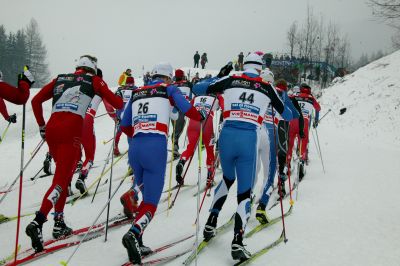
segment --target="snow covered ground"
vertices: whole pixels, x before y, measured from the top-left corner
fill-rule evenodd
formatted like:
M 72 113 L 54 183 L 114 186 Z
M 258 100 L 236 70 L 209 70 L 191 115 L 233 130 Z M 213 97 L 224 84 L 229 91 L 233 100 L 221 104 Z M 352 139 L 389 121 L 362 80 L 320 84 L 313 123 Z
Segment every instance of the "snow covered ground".
M 256 260 L 252 265 L 290 266 L 297 265 L 400 265 L 400 228 L 398 224 L 400 213 L 398 206 L 400 181 L 399 175 L 400 141 L 399 136 L 400 122 L 399 109 L 400 101 L 399 78 L 400 51 L 367 66 L 346 78 L 344 82 L 326 90 L 322 99 L 322 115 L 329 109 L 333 109 L 317 128 L 326 172 L 324 174 L 312 137 L 310 141 L 310 161 L 304 181 L 300 185 L 292 214 L 285 219 L 288 242 L 280 245 Z M 195 231 L 196 202 L 195 189 L 182 191 L 174 207 L 169 213 L 164 212 L 167 203 L 160 203 L 158 213 L 145 232 L 144 239 L 146 246 L 155 247 Z M 68 265 L 120 265 L 128 259 L 121 242 L 122 235 L 129 229 L 127 225 L 116 229 L 110 229 L 107 242 L 100 238 L 84 243 Z M 17 112 L 20 123 L 11 126 L 5 140 L 0 147 L 2 158 L 0 162 L 0 188 L 14 179 L 19 173 L 21 108 L 8 104 L 10 113 Z M 66 223 L 75 229 L 90 225 L 106 201 L 108 186 L 103 186 L 92 205 L 90 197 L 65 208 Z M 229 231 L 214 240 L 199 256 L 198 265 L 231 265 L 230 248 L 233 227 Z M 100 143 L 112 136 L 113 122 L 107 117 L 96 118 L 97 152 L 94 164 L 101 167 L 93 169 L 87 183 L 91 183 L 99 174 L 110 146 Z M 37 210 L 44 194 L 51 182 L 51 178 L 47 177 L 34 182 L 28 181 L 24 183 L 22 213 L 30 213 Z M 281 234 L 282 224 L 278 223 L 246 240 L 248 250 L 253 251 L 275 240 Z M 0 259 L 14 251 L 16 222 L 0 224 Z M 25 162 L 40 139 L 29 103 L 27 117 L 27 128 L 25 152 Z M 59 261 L 67 259 L 74 249 L 69 248 L 33 262 L 29 265 L 59 265 Z M 12 191 L 0 206 L 0 213 L 10 216 L 16 215 L 18 192 Z M 226 221 L 236 209 L 236 189 L 234 185 L 219 219 L 220 223 Z M 23 175 L 27 181 L 42 165 L 46 148 L 44 147 Z M 127 179 L 111 204 L 110 217 L 122 211 L 118 197 L 130 187 Z M 20 243 L 23 249 L 29 247 L 30 243 L 23 230 L 33 217 L 21 218 Z M 194 238 L 154 256 L 159 257 L 192 247 Z M 197 154 L 187 175 L 187 184 L 195 184 L 197 177 Z M 201 233 L 208 214 L 206 210 L 210 206 L 212 197 L 207 197 L 200 217 Z M 128 167 L 124 158 L 114 169 L 114 179 L 123 175 Z M 49 215 L 49 221 L 44 226 L 44 239 L 50 239 L 53 223 Z M 258 223 L 252 215 L 248 224 L 248 229 L 254 228 Z M 276 207 L 269 213 L 270 217 L 277 217 L 281 211 Z M 122 151 L 128 149 L 124 136 L 119 144 Z M 186 257 L 181 257 L 168 265 L 180 265 Z M 347 112 L 339 117 L 339 110 L 343 107 L 348 107 Z M 165 185 L 167 189 L 170 169 L 168 164 Z M 0 128 L 4 129 L 7 123 L 0 121 Z M 183 152 L 183 136 L 179 151 Z M 222 174 L 218 171 L 216 179 L 220 180 Z M 201 175 L 205 178 L 206 172 L 204 167 Z M 104 110 L 102 105 L 98 113 L 102 114 Z M 288 209 L 288 202 L 284 202 L 284 208 Z M 113 188 L 120 182 L 114 180 Z M 99 220 L 105 220 L 105 212 Z M 173 185 L 175 168 L 174 164 L 173 171 Z M 261 188 L 259 183 L 256 192 Z M 45 109 L 49 113 L 49 105 Z

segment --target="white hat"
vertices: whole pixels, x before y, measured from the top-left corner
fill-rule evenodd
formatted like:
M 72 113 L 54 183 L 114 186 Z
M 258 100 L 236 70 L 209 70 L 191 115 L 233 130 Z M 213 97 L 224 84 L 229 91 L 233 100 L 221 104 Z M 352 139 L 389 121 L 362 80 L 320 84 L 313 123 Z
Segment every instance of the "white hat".
M 269 69 L 267 68 L 261 71 L 260 76 L 263 80 L 263 81 L 271 83 L 274 83 L 274 75 L 272 71 Z
M 263 65 L 262 57 L 255 53 L 250 53 L 252 54 L 247 55 L 244 61 L 244 65 L 243 66 L 244 70 L 249 69 L 263 70 L 262 69 L 262 63 Z
M 153 67 L 151 74 L 153 76 L 157 75 L 162 76 L 169 77 L 171 80 L 173 77 L 173 68 L 170 63 L 166 62 L 160 62 Z
M 3 74 L 0 70 L 0 81 L 3 81 Z
M 81 56 L 76 66 L 77 68 L 80 67 L 86 67 L 94 70 L 95 74 L 97 71 L 97 59 L 94 58 L 90 56 Z

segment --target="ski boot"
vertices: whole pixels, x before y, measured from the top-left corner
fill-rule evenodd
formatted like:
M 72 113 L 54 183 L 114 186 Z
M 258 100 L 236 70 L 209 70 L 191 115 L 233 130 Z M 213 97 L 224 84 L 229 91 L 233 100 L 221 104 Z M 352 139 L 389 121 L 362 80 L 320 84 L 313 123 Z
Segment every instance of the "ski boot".
M 140 250 L 141 252 L 141 256 L 147 256 L 149 255 L 154 252 L 148 247 L 143 244 L 143 242 L 142 237 L 139 237 L 138 241 Z
M 123 211 L 126 216 L 130 219 L 133 219 L 136 214 L 136 213 L 138 210 L 138 205 L 137 200 L 135 197 L 135 192 L 131 189 L 126 192 L 120 197 L 120 201 L 124 208 Z
M 42 227 L 43 223 L 47 220 L 45 216 L 40 212 L 36 212 L 36 216 L 34 220 L 32 222 L 28 224 L 25 231 L 27 235 L 31 238 L 32 247 L 35 251 L 35 253 L 37 253 L 43 251 L 43 242 Z
M 186 161 L 182 159 L 178 162 L 178 163 L 176 167 L 176 180 L 178 184 L 179 185 L 183 185 L 184 183 L 184 181 L 182 175 L 184 168 L 185 163 Z
M 173 161 L 174 161 L 180 158 L 181 154 L 180 156 L 179 152 L 174 152 L 173 157 Z
M 242 233 L 235 233 L 232 243 L 231 248 L 231 255 L 234 260 L 238 260 L 243 261 L 248 259 L 251 257 L 251 253 L 245 249 L 243 242 L 242 244 L 243 238 L 243 237 Z
M 81 160 L 79 160 L 77 164 L 75 172 L 77 173 L 77 172 L 81 171 L 83 165 L 83 161 Z
M 282 200 L 286 195 L 285 184 L 285 181 L 281 179 L 278 183 L 278 193 L 281 198 L 282 196 Z
M 74 194 L 71 187 L 71 183 L 68 187 L 68 197 L 75 195 Z
M 128 176 L 132 176 L 133 174 L 133 168 L 130 167 L 132 166 L 128 166 Z
M 299 164 L 299 182 L 301 182 L 304 177 L 305 173 L 304 175 L 304 162 L 302 159 Z
M 113 152 L 115 157 L 121 156 L 121 154 L 118 147 L 116 146 L 115 145 Z
M 81 175 L 77 180 L 75 184 L 76 189 L 78 189 L 79 190 L 81 194 L 86 194 L 84 193 L 88 190 L 87 189 L 85 182 L 85 177 L 84 179 Z
M 60 213 L 56 213 L 54 219 L 55 222 L 54 225 L 52 234 L 55 239 L 63 238 L 72 234 L 73 230 L 66 225 L 64 221 L 63 213 L 62 212 Z
M 43 163 L 43 170 L 45 174 L 50 175 L 52 174 L 51 169 L 51 163 L 52 157 L 48 151 L 46 154 L 46 157 Z
M 141 250 L 140 248 L 138 239 L 140 238 L 138 233 L 136 231 L 137 229 L 140 233 L 140 228 L 139 230 L 135 224 L 132 228 L 136 229 L 135 232 L 131 228 L 123 237 L 122 242 L 123 246 L 127 249 L 129 260 L 131 262 L 134 264 L 141 264 Z
M 269 223 L 269 219 L 270 220 L 265 211 L 266 207 L 263 203 L 260 203 L 257 208 L 256 213 L 256 218 L 260 223 L 261 224 L 265 224 Z
M 216 235 L 216 229 L 218 216 L 214 213 L 210 213 L 210 215 L 205 226 L 203 233 L 204 240 L 207 242 Z

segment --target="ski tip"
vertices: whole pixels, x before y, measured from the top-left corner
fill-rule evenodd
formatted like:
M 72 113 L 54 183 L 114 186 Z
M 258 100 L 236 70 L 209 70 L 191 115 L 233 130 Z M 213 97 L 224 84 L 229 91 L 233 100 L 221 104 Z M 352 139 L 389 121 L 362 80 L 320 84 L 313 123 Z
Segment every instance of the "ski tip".
M 67 262 L 64 261 L 60 261 L 60 265 L 65 266 L 67 266 Z

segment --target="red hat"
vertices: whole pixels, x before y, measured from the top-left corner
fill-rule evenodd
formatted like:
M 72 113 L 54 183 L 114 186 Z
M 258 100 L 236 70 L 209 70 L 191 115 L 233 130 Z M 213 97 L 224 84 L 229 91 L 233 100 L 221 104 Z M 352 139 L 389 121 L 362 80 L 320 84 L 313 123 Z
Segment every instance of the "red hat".
M 126 80 L 125 84 L 128 85 L 134 85 L 135 84 L 134 79 L 134 78 L 130 76 L 126 78 Z
M 184 76 L 184 71 L 180 69 L 176 69 L 175 72 L 175 77 L 178 78 L 183 78 Z
M 278 90 L 285 91 L 287 91 L 288 86 L 286 81 L 284 79 L 280 79 L 276 81 L 275 86 Z

